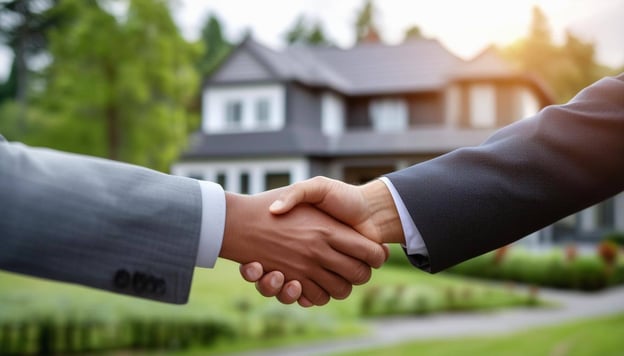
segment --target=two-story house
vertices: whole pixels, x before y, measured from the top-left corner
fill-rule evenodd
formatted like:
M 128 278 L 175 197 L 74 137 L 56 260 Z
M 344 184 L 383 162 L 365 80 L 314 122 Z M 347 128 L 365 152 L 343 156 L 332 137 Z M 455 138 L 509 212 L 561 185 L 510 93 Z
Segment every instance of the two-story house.
M 217 182 L 229 191 L 252 194 L 319 175 L 323 175 L 354 183 L 363 183 L 381 175 L 441 155 L 459 147 L 478 145 L 498 128 L 531 115 L 552 102 L 552 97 L 541 82 L 530 76 L 516 71 L 490 48 L 469 62 L 462 60 L 451 53 L 436 40 L 428 39 L 409 40 L 399 45 L 361 44 L 349 49 L 330 47 L 295 46 L 276 52 L 247 37 L 204 83 L 202 95 L 202 129 L 191 138 L 189 148 L 173 168 L 173 173 Z M 611 222 L 624 229 L 624 204 L 620 198 L 616 206 L 623 213 Z M 593 228 L 603 221 L 596 217 L 593 224 Z

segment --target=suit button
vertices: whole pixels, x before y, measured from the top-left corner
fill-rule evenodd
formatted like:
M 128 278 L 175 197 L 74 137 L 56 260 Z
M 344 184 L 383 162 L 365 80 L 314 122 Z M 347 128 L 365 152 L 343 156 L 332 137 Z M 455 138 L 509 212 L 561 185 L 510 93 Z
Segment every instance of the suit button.
M 129 272 L 124 269 L 119 269 L 115 274 L 113 283 L 114 282 L 114 287 L 121 289 L 125 289 L 129 287 L 131 281 L 131 277 Z
M 144 274 L 139 272 L 135 272 L 133 275 L 132 280 L 132 285 L 134 292 L 139 293 L 137 294 L 143 293 L 146 289 L 147 280 L 147 276 Z

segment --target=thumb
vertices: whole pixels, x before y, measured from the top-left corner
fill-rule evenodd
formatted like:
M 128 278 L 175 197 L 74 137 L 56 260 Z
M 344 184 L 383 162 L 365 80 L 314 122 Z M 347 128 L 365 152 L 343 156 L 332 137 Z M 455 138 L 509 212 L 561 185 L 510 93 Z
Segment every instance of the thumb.
M 271 213 L 276 215 L 285 214 L 297 205 L 302 203 L 317 204 L 323 201 L 324 197 L 330 189 L 330 179 L 323 177 L 317 177 L 296 183 L 282 189 L 280 196 L 270 205 L 269 210 Z

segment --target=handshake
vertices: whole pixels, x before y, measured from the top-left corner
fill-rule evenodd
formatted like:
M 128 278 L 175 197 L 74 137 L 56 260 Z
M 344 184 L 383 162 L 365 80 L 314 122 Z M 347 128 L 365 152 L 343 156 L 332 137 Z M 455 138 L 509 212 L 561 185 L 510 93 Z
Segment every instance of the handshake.
M 226 223 L 220 257 L 241 263 L 241 274 L 245 280 L 256 283 L 256 287 L 261 294 L 268 297 L 276 296 L 280 302 L 288 304 L 298 301 L 301 306 L 325 305 L 331 298 L 343 299 L 349 296 L 353 285 L 365 284 L 371 278 L 371 267 L 378 268 L 387 260 L 388 250 L 384 243 L 405 243 L 400 219 L 391 194 L 383 181 L 376 180 L 359 187 L 323 177 L 316 177 L 293 185 L 250 196 L 226 193 Z

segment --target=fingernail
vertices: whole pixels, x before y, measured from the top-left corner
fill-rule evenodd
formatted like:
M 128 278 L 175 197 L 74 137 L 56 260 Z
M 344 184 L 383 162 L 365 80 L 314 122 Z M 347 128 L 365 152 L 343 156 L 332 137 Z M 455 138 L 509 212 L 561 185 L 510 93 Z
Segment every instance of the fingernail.
M 296 286 L 290 285 L 286 288 L 286 292 L 288 296 L 292 298 L 296 298 L 297 296 L 297 288 L 294 287 Z
M 277 210 L 281 209 L 284 205 L 284 202 L 280 200 L 276 200 L 270 205 L 269 209 L 272 210 Z
M 282 285 L 281 284 L 276 276 L 272 276 L 270 282 L 270 283 L 272 287 L 277 289 L 278 288 Z
M 247 271 L 248 276 L 250 279 L 257 280 L 261 277 L 261 273 L 258 269 L 254 268 L 248 268 Z

